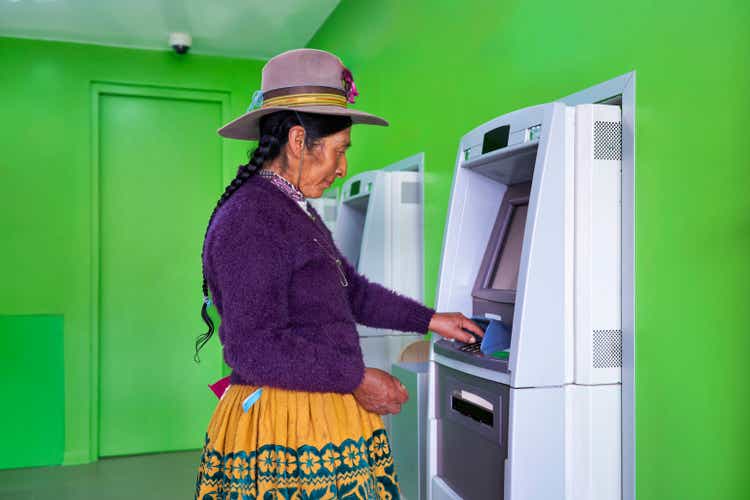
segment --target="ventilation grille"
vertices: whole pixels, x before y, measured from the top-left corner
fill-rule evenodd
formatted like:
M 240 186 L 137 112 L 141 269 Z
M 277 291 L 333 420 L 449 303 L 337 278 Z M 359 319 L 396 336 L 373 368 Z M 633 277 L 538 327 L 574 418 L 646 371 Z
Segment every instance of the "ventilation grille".
M 621 122 L 599 121 L 595 121 L 594 126 L 594 159 L 609 160 L 621 160 L 622 155 L 621 126 Z
M 417 182 L 413 182 L 409 181 L 402 183 L 401 198 L 401 203 L 408 204 L 416 204 L 420 203 L 420 184 Z
M 593 330 L 593 364 L 594 368 L 613 368 L 622 366 L 622 334 L 621 330 L 610 329 L 608 330 Z

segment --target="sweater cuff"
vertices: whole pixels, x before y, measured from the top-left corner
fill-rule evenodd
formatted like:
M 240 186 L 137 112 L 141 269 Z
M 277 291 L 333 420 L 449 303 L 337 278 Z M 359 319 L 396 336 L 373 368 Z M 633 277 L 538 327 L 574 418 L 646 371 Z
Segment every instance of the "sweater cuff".
M 351 386 L 346 388 L 341 392 L 346 393 L 352 393 L 360 386 L 363 381 L 365 374 L 366 367 L 363 360 L 360 366 L 357 367 L 359 368 L 358 375 L 354 373 L 351 379 Z
M 423 334 L 428 333 L 428 327 L 431 320 L 436 311 L 417 302 L 414 302 L 413 306 L 410 311 L 406 319 L 407 325 L 407 331 L 412 332 L 417 332 Z

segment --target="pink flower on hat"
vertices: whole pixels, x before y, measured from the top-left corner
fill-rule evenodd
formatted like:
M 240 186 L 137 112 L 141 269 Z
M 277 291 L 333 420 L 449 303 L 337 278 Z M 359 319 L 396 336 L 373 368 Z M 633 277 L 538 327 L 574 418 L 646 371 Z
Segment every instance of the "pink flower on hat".
M 344 83 L 344 88 L 346 92 L 347 96 L 347 101 L 352 104 L 355 103 L 355 99 L 359 94 L 355 85 L 352 73 L 348 68 L 344 68 L 342 74 L 342 79 Z

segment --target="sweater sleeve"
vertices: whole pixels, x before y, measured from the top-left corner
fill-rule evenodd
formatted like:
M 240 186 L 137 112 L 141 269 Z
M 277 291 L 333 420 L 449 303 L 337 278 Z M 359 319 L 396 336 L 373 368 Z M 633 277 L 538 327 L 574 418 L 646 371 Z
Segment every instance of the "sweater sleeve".
M 349 300 L 356 322 L 374 328 L 383 328 L 408 332 L 427 333 L 430 321 L 435 311 L 415 300 L 402 295 L 379 284 L 370 282 L 366 277 L 358 273 L 351 264 L 342 255 L 341 257 L 349 283 Z
M 295 390 L 315 390 L 316 384 L 326 388 L 326 392 L 350 393 L 360 384 L 364 374 L 364 364 L 359 353 L 346 353 L 336 346 L 325 343 L 306 327 L 305 336 L 290 326 L 289 303 L 289 288 L 292 272 L 291 248 L 284 234 L 283 221 L 273 219 L 273 214 L 256 213 L 249 221 L 248 216 L 238 211 L 217 233 L 216 251 L 212 257 L 215 278 L 212 283 L 220 289 L 224 355 L 227 364 L 245 380 L 251 380 L 255 384 Z

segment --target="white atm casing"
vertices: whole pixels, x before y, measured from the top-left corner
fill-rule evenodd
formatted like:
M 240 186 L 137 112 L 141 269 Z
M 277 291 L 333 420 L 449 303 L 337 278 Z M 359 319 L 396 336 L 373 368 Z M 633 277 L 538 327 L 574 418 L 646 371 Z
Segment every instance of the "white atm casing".
M 621 332 L 620 303 L 620 187 L 621 165 L 620 110 L 618 106 L 588 105 L 569 107 L 561 103 L 551 103 L 508 113 L 476 128 L 460 140 L 446 225 L 437 297 L 437 310 L 473 314 L 473 288 L 498 209 L 508 186 L 491 177 L 494 163 L 536 150 L 517 284 L 508 372 L 495 371 L 432 352 L 429 400 L 429 472 L 431 500 L 461 498 L 438 473 L 440 457 L 436 411 L 438 365 L 508 386 L 510 400 L 498 402 L 508 407 L 507 459 L 504 464 L 504 500 L 612 500 L 621 498 L 620 403 Z M 510 124 L 508 146 L 482 155 L 481 150 L 485 132 Z
M 335 226 L 337 218 L 338 208 L 338 188 L 328 188 L 320 198 L 308 198 L 307 201 L 318 213 L 323 222 L 331 232 L 335 232 Z

